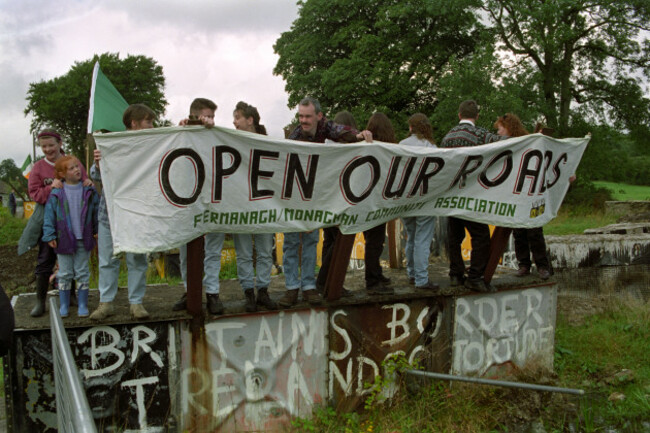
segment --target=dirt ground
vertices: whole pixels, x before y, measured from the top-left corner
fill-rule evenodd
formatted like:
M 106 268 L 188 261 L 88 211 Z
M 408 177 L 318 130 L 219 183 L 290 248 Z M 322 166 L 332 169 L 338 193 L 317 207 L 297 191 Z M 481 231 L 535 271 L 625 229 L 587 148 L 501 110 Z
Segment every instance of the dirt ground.
M 35 281 L 35 277 L 33 273 L 36 261 L 37 253 L 36 247 L 21 256 L 17 255 L 17 246 L 5 245 L 7 246 L 0 246 L 0 283 L 8 294 L 14 294 L 17 288 L 32 286 Z

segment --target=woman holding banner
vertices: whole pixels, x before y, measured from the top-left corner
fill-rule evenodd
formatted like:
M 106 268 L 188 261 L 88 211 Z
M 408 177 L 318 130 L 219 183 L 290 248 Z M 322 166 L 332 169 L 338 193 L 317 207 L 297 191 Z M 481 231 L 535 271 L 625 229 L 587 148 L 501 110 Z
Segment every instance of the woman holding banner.
M 382 270 L 380 263 L 380 259 L 384 246 L 386 234 L 386 222 L 364 231 L 365 245 L 365 274 L 366 288 L 369 294 L 376 294 L 380 295 L 393 293 L 393 289 L 390 285 L 390 279 L 384 276 Z M 388 143 L 397 143 L 393 126 L 391 122 L 387 116 L 380 112 L 376 112 L 369 119 L 366 129 L 372 133 L 373 139 Z
M 273 252 L 274 235 L 267 233 L 260 233 L 256 234 L 233 234 L 236 252 L 238 277 L 246 298 L 245 308 L 247 312 L 257 312 L 257 306 L 262 306 L 270 310 L 274 310 L 278 308 L 277 304 L 269 297 L 268 290 L 271 280 L 271 272 L 273 265 Z M 233 123 L 236 129 L 266 135 L 266 128 L 260 124 L 260 116 L 256 108 L 240 100 L 233 111 Z M 253 258 L 253 246 L 256 253 L 256 262 L 254 267 Z M 254 292 L 257 286 L 257 298 Z
M 546 245 L 543 232 L 543 227 L 538 227 L 529 229 L 520 228 L 518 229 L 513 229 L 513 233 L 515 252 L 519 267 L 516 277 L 523 277 L 529 275 L 532 263 L 530 258 L 531 252 L 540 278 L 546 281 L 550 276 L 550 264 L 546 252 Z M 499 135 L 513 137 L 525 136 L 529 134 L 521 121 L 517 115 L 511 113 L 507 113 L 497 119 L 494 125 Z

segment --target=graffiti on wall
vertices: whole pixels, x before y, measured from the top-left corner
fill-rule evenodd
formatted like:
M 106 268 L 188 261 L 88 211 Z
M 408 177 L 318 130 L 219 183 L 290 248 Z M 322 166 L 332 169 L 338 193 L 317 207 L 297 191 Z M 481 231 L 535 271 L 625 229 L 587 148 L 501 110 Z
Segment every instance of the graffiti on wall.
M 330 314 L 330 340 L 328 393 L 331 399 L 341 408 L 340 404 L 344 401 L 345 409 L 353 409 L 365 395 L 373 391 L 373 385 L 377 376 L 384 376 L 385 372 L 382 363 L 394 355 L 402 355 L 410 364 L 424 357 L 434 356 L 432 344 L 440 335 L 442 315 L 434 299 L 374 305 L 357 305 L 335 310 Z M 390 395 L 393 390 L 387 389 L 382 391 Z M 436 346 L 442 349 L 447 343 Z
M 120 325 L 85 328 L 75 328 L 66 330 L 72 353 L 82 377 L 82 383 L 99 432 L 117 427 L 124 432 L 155 432 L 164 430 L 164 426 L 169 425 L 170 407 L 168 369 L 168 324 L 139 324 L 135 326 Z M 57 423 L 51 337 L 49 331 L 21 334 L 17 339 L 16 361 L 22 363 L 11 369 L 12 382 L 18 384 L 13 395 L 15 418 L 13 429 L 17 432 L 57 432 Z
M 484 295 L 460 297 L 456 299 L 454 322 L 454 333 L 452 357 L 452 374 L 482 375 L 491 368 L 510 363 L 522 366 L 531 357 L 537 357 L 543 365 L 552 368 L 554 340 L 555 316 L 555 287 L 541 287 L 517 291 L 506 291 Z
M 327 312 L 324 308 L 221 318 L 205 324 L 205 339 L 194 337 L 186 327 L 181 334 L 182 354 L 180 382 L 183 423 L 184 429 L 199 424 L 221 431 L 251 431 L 266 430 L 289 421 L 291 416 L 310 416 L 314 405 L 326 403 Z

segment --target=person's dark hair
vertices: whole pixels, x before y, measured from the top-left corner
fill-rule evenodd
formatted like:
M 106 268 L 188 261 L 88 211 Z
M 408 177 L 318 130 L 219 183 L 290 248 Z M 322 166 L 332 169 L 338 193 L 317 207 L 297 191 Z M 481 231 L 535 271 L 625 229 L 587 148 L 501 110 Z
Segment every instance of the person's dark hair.
M 356 130 L 357 128 L 356 122 L 352 114 L 348 111 L 339 111 L 335 116 L 333 120 L 335 123 L 343 125 L 348 126 Z
M 128 106 L 123 115 L 123 123 L 127 129 L 131 129 L 132 121 L 139 122 L 143 120 L 156 120 L 156 115 L 152 109 L 147 106 L 143 104 L 133 104 Z
M 466 100 L 461 103 L 459 107 L 459 114 L 462 119 L 477 119 L 479 112 L 479 107 L 475 100 Z
M 428 118 L 425 114 L 421 113 L 415 113 L 408 119 L 408 123 L 411 129 L 411 133 L 415 135 L 420 139 L 428 140 L 431 144 L 435 144 L 435 141 L 433 137 L 433 130 Z
M 198 116 L 203 109 L 210 109 L 216 112 L 218 106 L 214 102 L 209 99 L 205 98 L 195 98 L 190 106 L 190 115 Z
M 260 116 L 258 111 L 256 107 L 250 105 L 242 101 L 237 103 L 234 112 L 240 111 L 244 118 L 253 118 L 253 124 L 255 128 L 255 132 L 260 134 L 267 135 L 264 125 L 260 125 Z
M 366 127 L 366 129 L 372 132 L 373 139 L 389 143 L 396 143 L 395 131 L 389 118 L 384 113 L 376 112 L 370 118 Z
M 525 128 L 519 117 L 517 115 L 510 113 L 506 113 L 505 115 L 498 117 L 493 127 L 498 129 L 499 125 L 501 125 L 509 132 L 508 137 L 518 137 L 530 134 Z
M 305 97 L 300 101 L 299 105 L 306 106 L 313 105 L 315 109 L 315 114 L 321 113 L 322 112 L 320 103 L 317 99 L 310 97 Z

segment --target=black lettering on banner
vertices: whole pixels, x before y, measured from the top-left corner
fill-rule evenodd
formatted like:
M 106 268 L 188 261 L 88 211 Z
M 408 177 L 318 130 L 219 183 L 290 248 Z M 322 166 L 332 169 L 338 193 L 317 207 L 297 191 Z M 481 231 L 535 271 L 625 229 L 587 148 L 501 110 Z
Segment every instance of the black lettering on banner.
M 437 157 L 426 157 L 423 161 L 415 181 L 408 195 L 408 197 L 415 195 L 418 190 L 421 189 L 421 195 L 425 195 L 428 193 L 429 179 L 437 174 L 444 167 L 445 163 L 444 159 Z M 435 164 L 434 170 L 430 172 L 426 172 L 430 164 Z
M 492 158 L 481 173 L 479 177 L 479 182 L 484 186 L 488 188 L 497 186 L 506 181 L 512 171 L 513 163 L 512 158 L 513 152 L 509 150 L 506 150 Z M 487 178 L 487 171 L 502 158 L 507 158 L 503 162 L 504 166 L 502 170 L 495 178 L 491 179 Z
M 262 190 L 258 189 L 258 184 L 259 178 L 270 179 L 274 173 L 273 171 L 266 171 L 260 170 L 260 159 L 271 159 L 276 160 L 279 156 L 279 152 L 254 149 L 252 152 L 251 165 L 249 177 L 251 196 L 250 198 L 253 200 L 266 197 L 266 198 L 274 196 L 274 191 L 267 189 Z
M 542 178 L 541 180 L 539 193 L 541 194 L 545 192 L 547 188 L 546 183 L 546 175 L 553 158 L 553 154 L 552 151 L 548 150 L 544 153 L 544 168 L 542 172 Z
M 520 194 L 522 190 L 527 177 L 531 177 L 531 183 L 528 194 L 530 195 L 534 194 L 541 169 L 543 158 L 542 152 L 536 149 L 532 149 L 524 153 L 521 163 L 518 177 L 514 194 Z M 531 169 L 528 168 L 534 157 L 536 160 L 536 164 L 535 168 Z
M 233 173 L 235 173 L 241 163 L 241 155 L 237 150 L 229 146 L 215 146 L 213 149 L 213 165 L 214 169 L 213 176 L 212 199 L 213 202 L 220 202 L 222 198 L 223 186 L 223 180 Z M 230 155 L 232 159 L 232 164 L 228 167 L 224 167 L 223 160 L 223 155 L 226 154 Z
M 294 153 L 290 153 L 287 158 L 286 171 L 284 182 L 282 197 L 284 199 L 291 199 L 293 191 L 294 178 L 296 180 L 303 200 L 308 201 L 312 199 L 315 184 L 319 155 L 309 155 L 307 163 L 307 169 L 305 173 L 300 161 L 299 155 Z
M 340 179 L 342 191 L 346 200 L 352 204 L 357 204 L 369 196 L 379 180 L 381 172 L 380 165 L 377 159 L 372 156 L 365 156 L 363 157 L 359 157 L 351 161 L 344 169 Z M 366 189 L 357 197 L 352 191 L 350 183 L 351 176 L 355 169 L 366 164 L 369 164 L 371 169 L 371 176 L 370 181 Z
M 398 155 L 397 157 L 393 157 L 389 171 L 388 177 L 384 186 L 383 195 L 385 199 L 394 198 L 399 198 L 403 195 L 417 159 L 413 157 L 409 158 L 402 172 L 402 176 L 397 190 L 393 191 L 391 189 L 396 178 L 402 157 Z
M 188 148 L 181 148 L 170 151 L 166 154 L 161 162 L 160 171 L 160 183 L 162 191 L 166 198 L 174 205 L 182 207 L 192 204 L 197 200 L 201 192 L 205 179 L 205 170 L 203 162 L 197 152 Z M 169 176 L 170 168 L 174 161 L 181 157 L 185 157 L 191 160 L 196 170 L 196 182 L 194 192 L 190 197 L 181 197 L 175 193 L 171 184 Z
M 557 182 L 561 176 L 560 163 L 565 163 L 568 161 L 568 157 L 567 153 L 563 153 L 558 159 L 554 165 L 553 166 L 553 172 L 555 176 L 555 178 L 552 182 L 550 181 L 547 182 L 547 187 L 550 188 L 554 186 Z
M 457 174 L 451 184 L 449 189 L 455 188 L 458 184 L 460 189 L 465 187 L 467 175 L 468 175 L 477 170 L 481 165 L 483 161 L 483 155 L 468 155 L 459 170 Z M 471 164 L 475 164 L 472 167 Z

